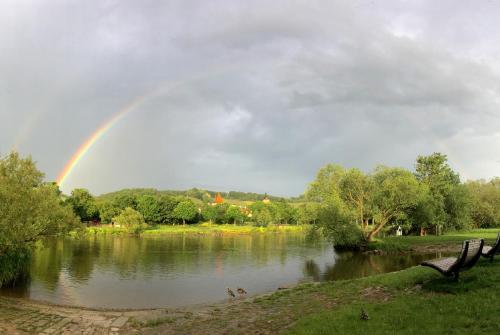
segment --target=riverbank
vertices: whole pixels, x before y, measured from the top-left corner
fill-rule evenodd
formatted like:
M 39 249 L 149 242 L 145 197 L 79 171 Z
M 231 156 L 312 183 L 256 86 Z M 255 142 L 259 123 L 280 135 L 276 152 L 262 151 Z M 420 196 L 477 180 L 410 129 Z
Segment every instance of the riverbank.
M 264 227 L 258 227 L 250 225 L 219 224 L 215 224 L 201 223 L 203 224 L 181 225 L 162 225 L 150 226 L 140 234 L 147 236 L 162 234 L 186 234 L 209 235 L 239 235 L 259 233 L 292 232 L 306 232 L 309 228 L 309 226 L 299 225 L 271 225 Z M 115 227 L 111 225 L 100 225 L 102 226 L 87 227 L 85 231 L 89 234 L 126 234 L 128 233 L 126 229 L 122 227 Z

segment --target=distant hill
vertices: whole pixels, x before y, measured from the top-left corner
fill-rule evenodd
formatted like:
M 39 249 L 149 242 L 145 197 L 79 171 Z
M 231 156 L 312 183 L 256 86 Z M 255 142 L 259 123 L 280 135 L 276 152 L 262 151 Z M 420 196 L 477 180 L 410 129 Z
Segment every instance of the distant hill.
M 159 190 L 151 188 L 134 188 L 132 189 L 124 189 L 100 195 L 96 197 L 99 200 L 110 200 L 122 195 L 130 195 L 134 196 L 149 195 L 159 195 L 182 196 L 200 200 L 204 202 L 209 199 L 214 199 L 217 193 L 220 193 L 223 198 L 229 201 L 246 202 L 261 201 L 267 196 L 272 201 L 302 201 L 304 196 L 285 198 L 287 197 L 280 197 L 266 194 L 262 194 L 250 192 L 231 191 L 227 192 L 221 192 L 194 188 L 186 190 Z

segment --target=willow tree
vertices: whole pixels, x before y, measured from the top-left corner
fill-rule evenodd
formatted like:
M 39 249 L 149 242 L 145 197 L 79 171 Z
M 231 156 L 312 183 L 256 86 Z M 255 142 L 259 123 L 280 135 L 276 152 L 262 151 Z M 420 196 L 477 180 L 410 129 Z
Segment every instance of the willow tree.
M 320 207 L 318 219 L 327 236 L 342 247 L 351 248 L 356 244 L 361 244 L 371 241 L 388 223 L 392 223 L 404 217 L 408 211 L 419 204 L 427 189 L 421 185 L 414 175 L 409 171 L 398 168 L 378 167 L 372 174 L 366 174 L 356 169 L 345 169 L 340 166 L 330 164 L 320 169 L 315 180 L 310 185 L 305 197 L 312 201 L 317 202 Z M 367 223 L 370 218 L 374 223 L 370 228 Z
M 372 202 L 373 216 L 375 222 L 372 229 L 367 234 L 367 240 L 371 241 L 375 235 L 377 235 L 387 223 L 401 218 L 405 216 L 407 211 L 417 206 L 426 193 L 426 189 L 420 184 L 414 175 L 410 171 L 400 168 L 391 168 L 382 166 L 377 168 L 372 176 L 373 186 Z
M 373 182 L 369 175 L 364 174 L 363 172 L 354 168 L 345 171 L 345 172 L 339 181 L 339 188 L 340 196 L 347 205 L 350 208 L 355 212 L 361 226 L 364 230 L 368 225 L 368 220 L 370 216 L 371 199 L 373 194 Z

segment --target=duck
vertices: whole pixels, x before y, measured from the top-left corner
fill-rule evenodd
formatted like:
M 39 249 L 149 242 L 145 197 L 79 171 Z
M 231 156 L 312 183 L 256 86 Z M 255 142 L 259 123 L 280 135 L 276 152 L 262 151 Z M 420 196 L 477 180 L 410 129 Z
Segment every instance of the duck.
M 241 295 L 243 295 L 247 294 L 246 290 L 242 288 L 238 287 L 237 289 L 237 293 Z
M 361 307 L 360 319 L 363 320 L 369 320 L 369 317 L 365 310 L 362 308 Z
M 227 288 L 227 293 L 230 297 L 234 298 L 235 296 L 234 292 L 229 288 Z

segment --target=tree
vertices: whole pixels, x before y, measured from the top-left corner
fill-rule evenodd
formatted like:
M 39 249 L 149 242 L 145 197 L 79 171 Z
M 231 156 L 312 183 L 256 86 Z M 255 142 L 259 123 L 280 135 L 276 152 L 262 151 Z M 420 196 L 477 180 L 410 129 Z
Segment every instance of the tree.
M 218 213 L 217 212 L 217 208 L 216 210 L 215 206 L 210 205 L 206 205 L 202 208 L 202 212 L 201 213 L 204 220 L 208 220 L 210 223 L 211 224 L 216 221 Z
M 281 224 L 293 224 L 297 223 L 297 210 L 290 205 L 290 204 L 283 200 L 269 204 L 273 209 L 274 214 L 276 223 Z
M 453 187 L 451 192 L 445 199 L 444 205 L 447 218 L 444 226 L 446 229 L 459 230 L 470 228 L 472 220 L 471 215 L 472 199 L 470 194 L 467 188 L 464 185 L 460 184 Z
M 300 206 L 297 211 L 297 222 L 300 224 L 316 224 L 318 221 L 318 216 L 320 208 L 320 204 L 312 202 L 310 203 L 306 203 Z
M 173 212 L 173 216 L 177 219 L 182 220 L 182 221 L 184 225 L 187 221 L 191 221 L 195 219 L 197 215 L 198 211 L 196 205 L 190 200 L 186 200 L 179 202 L 179 203 L 175 208 Z
M 152 224 L 158 224 L 162 222 L 162 215 L 159 201 L 158 201 L 157 197 L 150 195 L 142 195 L 137 198 L 137 211 L 141 213 L 147 223 Z
M 489 181 L 481 180 L 466 182 L 465 187 L 467 188 L 471 198 L 471 214 L 474 226 L 479 228 L 498 227 L 500 224 L 500 178 L 496 177 Z
M 220 204 L 216 204 L 214 207 L 216 211 L 216 215 L 215 222 L 221 224 L 225 223 L 227 222 L 226 217 L 226 213 L 229 207 L 229 204 L 225 203 L 218 203 Z
M 340 197 L 339 192 L 339 184 L 341 179 L 345 174 L 345 169 L 339 165 L 329 164 L 319 170 L 314 181 L 310 184 L 306 193 L 306 198 L 311 201 L 320 202 L 336 202 L 336 198 Z
M 108 224 L 112 222 L 113 218 L 114 217 L 118 215 L 119 215 L 122 210 L 113 203 L 115 202 L 109 201 L 101 201 L 101 202 L 97 204 L 98 209 L 101 222 L 106 223 Z
M 329 203 L 322 207 L 318 214 L 318 221 L 323 230 L 324 235 L 333 243 L 335 249 L 340 250 L 356 250 L 362 248 L 366 243 L 365 237 L 359 225 L 355 224 L 356 217 L 355 213 L 347 208 L 347 207 L 339 198 L 337 203 Z
M 404 217 L 409 209 L 416 207 L 425 193 L 425 192 L 413 174 L 406 170 L 399 168 L 378 167 L 372 177 L 374 185 L 373 200 L 373 207 L 375 223 L 373 228 L 367 235 L 367 240 L 372 241 L 373 237 L 380 232 L 383 227 L 392 220 L 395 220 Z
M 175 208 L 178 204 L 180 202 L 177 198 L 167 195 L 161 195 L 158 199 L 159 211 L 160 219 L 161 223 L 175 223 L 175 218 L 173 214 Z
M 231 222 L 231 220 L 233 224 L 236 224 L 236 222 L 243 222 L 244 218 L 244 216 L 241 211 L 239 207 L 235 206 L 230 206 L 227 210 L 225 214 L 225 217 L 228 222 Z
M 80 188 L 72 191 L 70 196 L 66 199 L 67 203 L 71 205 L 76 215 L 80 217 L 83 222 L 90 221 L 94 220 L 99 218 L 99 212 L 97 207 L 95 203 L 94 197 L 90 194 L 88 190 Z
M 249 206 L 252 214 L 252 219 L 257 226 L 265 226 L 276 223 L 276 207 L 272 203 L 268 204 L 264 203 L 261 201 L 256 201 Z
M 361 227 L 365 228 L 368 223 L 367 211 L 370 203 L 370 197 L 373 191 L 373 187 L 372 180 L 361 171 L 355 168 L 346 170 L 339 180 L 339 184 L 338 186 L 341 197 L 350 209 L 357 213 L 358 221 Z
M 453 187 L 460 184 L 460 180 L 459 175 L 452 170 L 448 164 L 446 155 L 439 153 L 434 153 L 428 156 L 417 156 L 416 170 L 415 174 L 418 180 L 428 185 L 431 193 L 434 195 L 439 194 L 444 197 L 452 191 Z
M 13 152 L 0 159 L 0 285 L 14 279 L 26 270 L 32 248 L 37 240 L 44 236 L 67 232 L 71 229 L 77 227 L 79 223 L 71 208 L 62 202 L 59 189 L 54 183 L 43 183 L 43 173 L 38 170 L 31 158 L 21 158 L 18 153 Z
M 273 215 L 271 211 L 269 206 L 265 206 L 267 207 L 263 207 L 261 210 L 252 213 L 252 217 L 255 222 L 257 226 L 261 226 L 265 227 L 274 222 Z
M 460 188 L 460 179 L 458 174 L 454 172 L 448 164 L 446 155 L 439 153 L 434 153 L 428 156 L 417 156 L 416 171 L 415 175 L 420 182 L 428 186 L 430 194 L 433 199 L 433 213 L 430 225 L 436 227 L 436 233 L 439 233 L 443 227 L 446 229 L 462 227 L 466 226 L 469 221 L 469 209 L 467 197 L 464 190 Z
M 122 193 L 115 197 L 113 201 L 115 206 L 123 210 L 124 209 L 128 207 L 135 209 L 137 208 L 137 203 L 136 198 L 134 195 L 127 193 Z
M 142 214 L 130 207 L 127 207 L 117 216 L 113 218 L 114 224 L 125 227 L 128 231 L 136 234 L 140 234 L 147 226 Z

